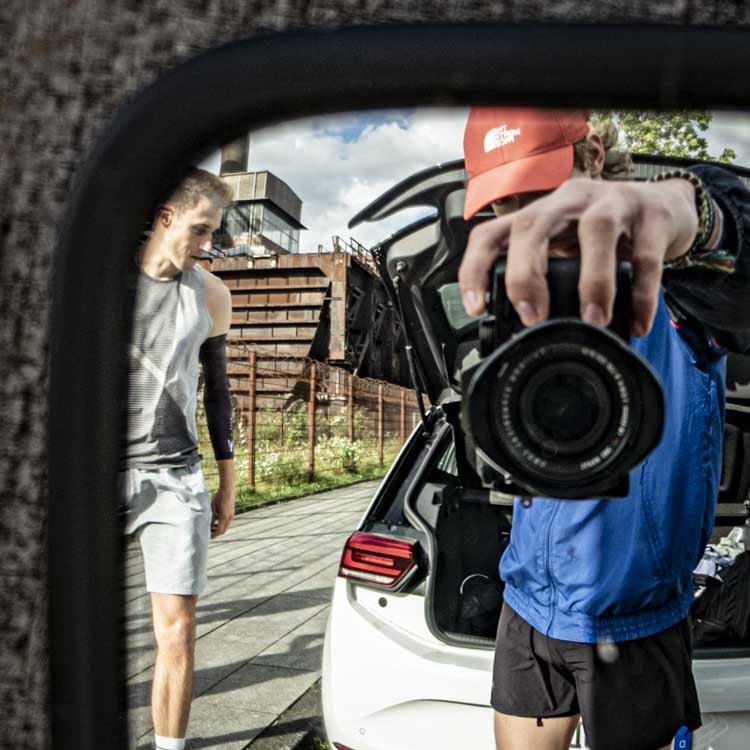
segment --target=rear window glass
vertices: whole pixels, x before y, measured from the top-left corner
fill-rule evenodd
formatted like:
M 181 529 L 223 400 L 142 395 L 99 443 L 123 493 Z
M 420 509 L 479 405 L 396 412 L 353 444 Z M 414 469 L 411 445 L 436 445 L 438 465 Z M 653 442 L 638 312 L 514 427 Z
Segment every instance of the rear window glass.
M 438 290 L 438 292 L 445 316 L 454 332 L 462 334 L 472 327 L 477 325 L 477 319 L 467 314 L 463 306 L 460 295 L 459 283 L 451 283 L 441 286 Z

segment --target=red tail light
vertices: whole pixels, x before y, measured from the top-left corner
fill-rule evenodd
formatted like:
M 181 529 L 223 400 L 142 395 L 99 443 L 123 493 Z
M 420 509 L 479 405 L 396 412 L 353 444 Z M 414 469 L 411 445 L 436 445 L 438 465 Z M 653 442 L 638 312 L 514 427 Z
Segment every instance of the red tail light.
M 338 575 L 351 580 L 392 589 L 396 587 L 413 574 L 417 567 L 415 552 L 416 542 L 396 539 L 362 532 L 355 532 L 348 539 L 344 549 Z

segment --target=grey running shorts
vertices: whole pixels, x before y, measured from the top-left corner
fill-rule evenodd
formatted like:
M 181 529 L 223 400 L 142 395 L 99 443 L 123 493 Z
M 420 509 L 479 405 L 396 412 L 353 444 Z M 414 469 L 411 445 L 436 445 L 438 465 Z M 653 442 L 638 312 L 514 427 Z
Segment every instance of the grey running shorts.
M 506 715 L 537 718 L 542 725 L 544 718 L 581 715 L 588 747 L 612 750 L 653 750 L 667 745 L 683 726 L 693 730 L 701 726 L 700 709 L 691 667 L 691 644 L 688 622 L 684 620 L 654 635 L 608 645 L 609 653 L 603 654 L 596 644 L 580 643 L 549 638 L 534 629 L 505 603 L 498 624 L 491 704 L 495 710 Z
M 120 511 L 125 535 L 135 535 L 140 544 L 144 560 L 146 587 L 149 592 L 169 594 L 199 595 L 206 587 L 207 552 L 210 535 L 211 512 L 210 499 L 200 467 L 197 463 L 190 467 L 151 469 L 129 468 L 119 474 Z

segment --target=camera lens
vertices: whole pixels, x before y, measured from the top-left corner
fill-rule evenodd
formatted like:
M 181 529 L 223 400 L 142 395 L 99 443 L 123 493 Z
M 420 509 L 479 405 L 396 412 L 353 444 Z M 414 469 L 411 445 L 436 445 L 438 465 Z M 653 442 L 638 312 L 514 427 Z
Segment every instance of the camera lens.
M 601 440 L 609 424 L 611 416 L 611 400 L 607 389 L 600 375 L 592 368 L 577 362 L 550 363 L 530 377 L 520 394 L 520 419 L 532 442 L 539 446 L 545 455 L 573 455 L 589 449 Z
M 497 463 L 509 474 L 531 488 L 544 488 L 547 496 L 571 496 L 581 486 L 598 487 L 612 476 L 622 476 L 640 450 L 639 444 L 651 444 L 658 433 L 650 430 L 644 433 L 644 397 L 650 390 L 649 402 L 658 405 L 659 387 L 642 389 L 641 384 L 651 379 L 647 370 L 639 375 L 638 360 L 618 338 L 605 330 L 568 319 L 548 322 L 519 334 L 488 358 L 473 380 L 474 393 L 483 394 L 490 406 L 489 429 L 480 428 L 479 415 L 471 416 L 473 432 L 486 456 L 499 456 Z

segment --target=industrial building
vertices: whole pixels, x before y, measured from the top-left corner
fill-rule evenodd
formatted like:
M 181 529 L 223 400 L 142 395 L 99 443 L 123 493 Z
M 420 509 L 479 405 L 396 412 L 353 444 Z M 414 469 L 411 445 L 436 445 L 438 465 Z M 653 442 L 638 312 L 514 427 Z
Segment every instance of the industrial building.
M 229 338 L 230 377 L 232 389 L 241 403 L 248 386 L 247 355 L 252 350 L 271 367 L 288 371 L 292 381 L 297 375 L 302 383 L 307 377 L 306 359 L 340 367 L 358 376 L 406 386 L 410 384 L 400 327 L 368 249 L 355 241 L 334 237 L 329 248 L 318 247 L 315 252 L 300 252 L 302 200 L 281 178 L 267 171 L 248 170 L 248 141 L 244 138 L 223 148 L 220 175 L 234 189 L 235 204 L 226 211 L 211 257 L 201 264 L 222 279 L 232 293 L 233 315 Z M 279 390 L 295 390 L 294 383 L 277 384 Z

